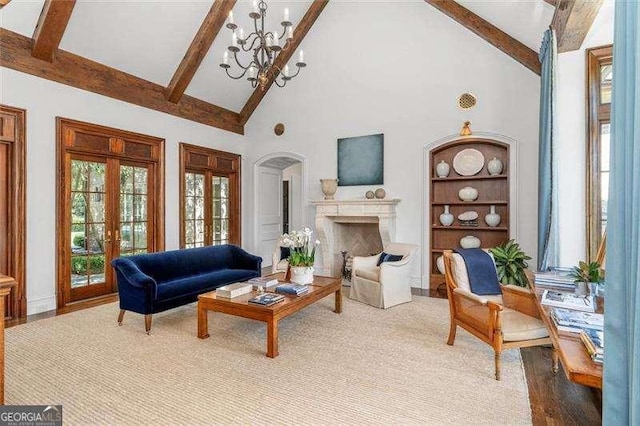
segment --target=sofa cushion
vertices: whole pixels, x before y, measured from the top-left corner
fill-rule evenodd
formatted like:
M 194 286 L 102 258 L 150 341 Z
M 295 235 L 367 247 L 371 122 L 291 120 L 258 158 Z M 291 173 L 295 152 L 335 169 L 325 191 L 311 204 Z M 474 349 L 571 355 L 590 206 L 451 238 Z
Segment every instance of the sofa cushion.
M 538 339 L 548 337 L 548 331 L 544 324 L 541 320 L 508 308 L 504 308 L 501 314 L 503 339 L 506 342 Z
M 380 267 L 376 266 L 371 266 L 373 267 L 360 268 L 355 271 L 355 276 L 363 278 L 375 282 L 379 282 Z
M 216 271 L 202 274 L 179 278 L 159 284 L 157 288 L 157 300 L 160 301 L 191 294 L 199 294 L 230 283 L 245 281 L 256 276 L 256 272 L 251 270 L 235 269 L 223 269 Z
M 138 265 L 141 271 L 155 279 L 159 284 L 181 278 L 187 275 L 197 275 L 225 269 L 235 264 L 231 246 L 225 245 L 219 246 L 212 246 L 183 250 L 177 250 L 139 255 L 130 258 Z
M 382 263 L 387 262 L 392 262 L 399 261 L 403 259 L 403 255 L 399 254 L 399 255 L 390 254 L 383 251 L 380 255 L 377 262 L 377 266 L 380 266 Z

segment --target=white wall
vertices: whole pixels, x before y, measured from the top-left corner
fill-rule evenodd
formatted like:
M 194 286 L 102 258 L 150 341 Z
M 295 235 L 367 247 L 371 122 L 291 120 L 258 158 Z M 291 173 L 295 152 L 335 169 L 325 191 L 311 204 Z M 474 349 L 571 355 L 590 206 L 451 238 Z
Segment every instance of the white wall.
M 576 51 L 559 54 L 557 73 L 557 102 L 559 174 L 558 179 L 559 193 L 560 265 L 567 266 L 577 264 L 579 260 L 584 260 L 586 256 L 586 181 L 586 108 L 585 101 L 586 79 L 586 49 L 613 43 L 613 18 L 614 6 L 613 1 L 607 0 L 603 4 L 581 48 Z
M 179 241 L 178 212 L 178 142 L 185 142 L 243 154 L 245 137 L 186 120 L 52 82 L 4 68 L 0 68 L 0 103 L 27 109 L 27 221 L 27 258 L 26 262 L 28 314 L 55 309 L 56 252 L 55 247 L 56 220 L 55 216 L 56 180 L 56 147 L 55 118 L 59 116 L 165 138 L 166 232 L 166 249 L 178 249 Z M 243 177 L 244 189 L 249 185 L 246 173 Z M 248 197 L 246 189 L 243 193 L 243 201 Z M 248 170 L 247 163 L 243 160 L 243 169 Z
M 381 133 L 385 135 L 385 187 L 388 197 L 403 199 L 398 207 L 397 241 L 422 244 L 423 146 L 459 131 L 464 120 L 471 120 L 473 130 L 502 134 L 517 140 L 519 145 L 519 169 L 516 174 L 519 186 L 517 235 L 524 249 L 533 256 L 536 252 L 537 212 L 537 167 L 539 80 L 538 76 L 437 10 L 422 3 L 383 3 L 331 2 L 303 42 L 308 67 L 283 90 L 273 86 L 245 128 L 252 148 L 247 157 L 251 162 L 271 152 L 288 151 L 304 155 L 308 160 L 308 200 L 322 199 L 319 179 L 337 177 L 336 138 Z M 465 91 L 472 91 L 479 98 L 478 107 L 465 113 L 456 106 L 457 97 Z M 376 187 L 340 187 L 336 195 L 338 199 L 363 198 L 366 191 Z M 271 130 L 276 122 L 284 122 L 287 129 L 284 135 L 276 137 Z M 306 207 L 306 225 L 313 225 L 314 208 Z M 416 270 L 416 278 L 429 272 Z M 399 22 L 406 31 L 398 31 Z

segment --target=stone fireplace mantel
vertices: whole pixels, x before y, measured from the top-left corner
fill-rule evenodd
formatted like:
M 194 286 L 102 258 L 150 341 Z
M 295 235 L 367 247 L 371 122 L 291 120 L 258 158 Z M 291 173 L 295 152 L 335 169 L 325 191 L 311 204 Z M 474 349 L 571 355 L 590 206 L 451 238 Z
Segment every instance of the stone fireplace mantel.
M 322 259 L 322 271 L 317 271 L 324 275 L 338 276 L 341 272 L 341 247 L 336 247 L 336 241 L 340 240 L 340 236 L 335 234 L 342 229 L 334 224 L 376 224 L 383 247 L 395 240 L 396 222 L 396 207 L 401 199 L 358 199 L 354 200 L 331 200 L 311 201 L 312 205 L 316 206 L 316 213 L 315 228 L 321 243 Z

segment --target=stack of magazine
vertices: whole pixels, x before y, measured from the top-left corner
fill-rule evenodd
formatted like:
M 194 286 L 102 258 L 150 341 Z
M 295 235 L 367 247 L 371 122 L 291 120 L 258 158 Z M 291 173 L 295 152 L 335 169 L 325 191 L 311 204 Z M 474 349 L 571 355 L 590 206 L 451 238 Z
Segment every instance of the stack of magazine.
M 249 303 L 261 305 L 265 306 L 269 306 L 279 302 L 285 299 L 284 295 L 273 293 L 262 293 L 248 301 Z
M 580 334 L 581 339 L 593 361 L 598 364 L 602 364 L 603 362 L 604 338 L 603 331 L 599 330 L 589 329 L 583 329 Z
M 278 285 L 275 289 L 276 292 L 285 294 L 299 296 L 308 293 L 309 289 L 308 285 L 285 284 L 281 285 Z
M 573 269 L 567 268 L 555 267 L 546 272 L 535 272 L 535 283 L 536 287 L 557 288 L 571 290 L 575 287 L 574 279 L 570 275 Z
M 601 331 L 603 330 L 604 322 L 604 315 L 602 314 L 578 311 L 562 308 L 554 308 L 550 310 L 550 316 L 559 331 L 575 333 L 579 333 L 584 329 L 589 329 Z
M 595 312 L 595 307 L 594 298 L 591 296 L 577 296 L 573 293 L 557 291 L 548 289 L 543 292 L 541 303 L 544 305 L 575 310 L 589 312 Z

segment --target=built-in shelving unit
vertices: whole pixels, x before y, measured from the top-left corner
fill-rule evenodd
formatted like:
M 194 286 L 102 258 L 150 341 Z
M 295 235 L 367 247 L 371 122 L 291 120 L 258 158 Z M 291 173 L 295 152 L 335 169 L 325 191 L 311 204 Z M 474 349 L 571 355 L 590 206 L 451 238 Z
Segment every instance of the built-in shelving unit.
M 510 234 L 510 194 L 509 145 L 490 139 L 465 137 L 440 146 L 432 150 L 429 155 L 430 179 L 430 271 L 430 288 L 436 290 L 444 281 L 444 277 L 437 269 L 436 260 L 445 250 L 460 247 L 459 239 L 470 234 L 480 239 L 482 248 L 493 247 L 507 240 Z M 474 148 L 484 155 L 484 165 L 481 171 L 472 176 L 461 176 L 454 170 L 453 161 L 456 154 L 467 148 Z M 468 226 L 460 223 L 458 215 L 469 210 L 478 212 L 477 226 Z M 458 196 L 459 189 L 470 186 L 478 190 L 478 198 L 474 201 L 462 201 Z M 495 206 L 495 210 L 501 217 L 501 222 L 495 227 L 490 227 L 485 221 L 485 215 L 489 213 L 491 205 Z M 487 169 L 488 162 L 495 157 L 502 161 L 503 169 L 501 174 L 490 175 Z M 438 219 L 444 211 L 444 205 L 449 205 L 449 209 L 455 220 L 451 226 L 443 226 Z M 444 160 L 451 166 L 448 177 L 438 177 L 436 173 L 436 165 Z

